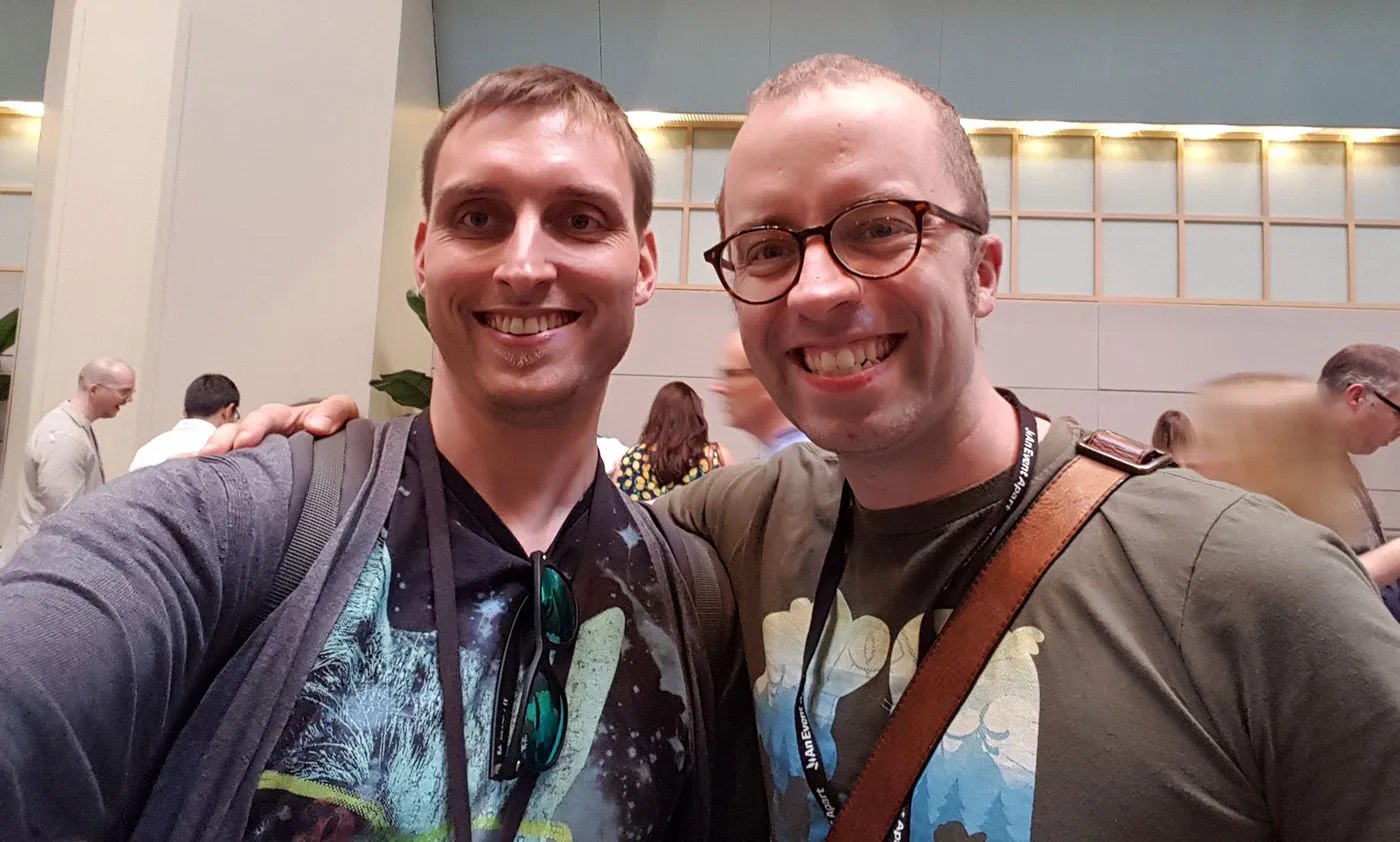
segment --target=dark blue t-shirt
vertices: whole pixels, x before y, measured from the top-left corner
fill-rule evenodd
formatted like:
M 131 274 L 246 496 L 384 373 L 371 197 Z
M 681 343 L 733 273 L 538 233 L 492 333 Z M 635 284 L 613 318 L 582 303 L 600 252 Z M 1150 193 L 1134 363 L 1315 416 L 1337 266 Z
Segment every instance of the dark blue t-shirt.
M 496 679 L 511 620 L 528 600 L 532 567 L 517 540 L 459 473 L 441 457 L 456 583 L 473 840 L 491 840 L 517 837 L 558 840 L 664 839 L 688 777 L 690 720 L 673 606 L 624 503 L 602 470 L 563 526 L 547 558 L 568 576 L 580 610 L 577 642 L 556 656 L 554 667 L 566 687 L 568 722 L 564 746 L 556 764 L 534 781 L 496 782 L 487 773 Z M 259 781 L 245 840 L 448 840 L 444 736 L 424 504 L 415 449 L 410 442 L 398 493 L 386 526 L 305 683 L 305 687 Z M 410 436 L 424 434 L 417 421 Z

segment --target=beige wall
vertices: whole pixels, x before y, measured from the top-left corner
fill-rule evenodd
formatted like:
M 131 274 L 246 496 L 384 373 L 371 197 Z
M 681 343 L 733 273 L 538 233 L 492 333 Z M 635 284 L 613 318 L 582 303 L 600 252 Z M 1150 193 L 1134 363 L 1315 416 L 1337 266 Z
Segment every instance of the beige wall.
M 76 373 L 85 360 L 102 355 L 123 356 L 138 370 L 138 399 L 116 419 L 97 424 L 109 478 L 123 472 L 137 446 L 179 418 L 184 388 L 193 376 L 216 369 L 238 381 L 248 406 L 343 391 L 366 403 L 377 314 L 402 0 L 345 3 L 338 0 L 240 0 L 59 0 L 56 9 L 12 409 L 10 428 L 28 430 L 42 414 L 72 392 Z M 22 448 L 9 446 L 6 454 L 4 519 L 11 511 Z
M 1157 416 L 1167 408 L 1190 409 L 1190 394 L 1198 384 L 1219 375 L 1246 370 L 1282 371 L 1313 378 L 1333 351 L 1357 341 L 1400 345 L 1400 311 L 1324 309 L 1271 306 L 1226 306 L 1005 300 L 983 324 L 983 343 L 990 375 L 997 384 L 1014 390 L 1034 408 L 1056 415 L 1070 415 L 1089 427 L 1108 427 L 1145 441 Z M 707 414 L 720 439 L 746 457 L 755 451 L 750 439 L 725 425 L 721 403 L 707 391 L 719 367 L 719 342 L 734 323 L 732 309 L 722 291 L 661 290 L 640 312 L 632 347 L 614 376 L 602 422 L 603 433 L 634 441 L 657 388 L 670 379 L 684 379 L 707 395 Z M 1400 448 L 1400 443 L 1358 462 L 1385 521 L 1400 527 Z
M 373 375 L 407 369 L 430 370 L 432 357 L 432 341 L 418 319 L 407 306 L 403 295 L 416 286 L 413 268 L 413 240 L 423 213 L 420 190 L 421 150 L 441 117 L 438 99 L 431 0 L 404 0 L 398 62 L 398 79 L 395 94 L 389 164 L 388 188 L 381 253 L 379 298 L 373 348 Z M 369 409 L 372 418 L 385 418 L 406 412 L 380 392 L 372 392 Z

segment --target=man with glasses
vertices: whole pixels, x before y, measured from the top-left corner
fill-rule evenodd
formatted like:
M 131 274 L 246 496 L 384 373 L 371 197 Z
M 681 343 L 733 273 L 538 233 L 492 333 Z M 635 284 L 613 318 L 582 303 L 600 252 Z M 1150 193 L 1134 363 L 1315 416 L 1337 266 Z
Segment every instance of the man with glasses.
M 661 501 L 657 507 L 716 544 L 735 582 L 770 775 L 775 839 L 822 839 L 864 767 L 917 665 L 987 555 L 985 536 L 1004 533 L 1074 454 L 1086 432 L 1034 416 L 989 382 L 977 341 L 977 321 L 993 311 L 1004 245 L 991 234 L 980 172 L 956 113 L 938 93 L 886 69 L 850 57 L 826 56 L 799 63 L 758 89 L 730 154 L 720 208 L 725 238 L 706 254 L 735 301 L 740 331 L 755 372 L 788 418 L 834 457 L 800 445 L 762 464 L 724 470 Z M 1173 469 L 1129 479 L 1070 541 L 1002 640 L 906 799 L 908 838 L 1123 839 L 1395 838 L 1400 828 L 1400 789 L 1390 773 L 1400 742 L 1363 725 L 1400 716 L 1400 630 L 1384 615 L 1356 561 L 1329 534 L 1266 501 Z M 1358 794 L 1358 775 L 1381 788 Z
M 24 478 L 16 511 L 0 547 L 0 565 L 7 564 L 19 547 L 35 533 L 41 521 L 68 506 L 81 495 L 101 487 L 106 481 L 100 451 L 93 429 L 94 421 L 115 417 L 135 396 L 135 372 L 123 361 L 113 358 L 100 358 L 90 362 L 79 372 L 77 392 L 43 417 L 30 434 L 25 446 Z
M 183 403 L 184 417 L 169 430 L 158 435 L 138 449 L 128 470 L 132 471 L 162 463 L 171 458 L 199 452 L 220 425 L 238 422 L 241 396 L 235 383 L 223 374 L 204 374 L 197 377 L 187 386 Z
M 542 64 L 483 77 L 449 108 L 423 152 L 424 221 L 417 230 L 415 268 L 437 354 L 430 410 L 374 430 L 374 444 L 343 455 L 370 464 L 368 484 L 350 490 L 343 525 L 270 615 L 262 610 L 304 533 L 295 530 L 296 443 L 282 439 L 224 458 L 174 461 L 139 472 L 46 525 L 0 577 L 0 822 L 6 838 L 188 840 L 414 839 L 763 840 L 768 830 L 742 649 L 723 571 L 712 555 L 621 496 L 602 469 L 594 437 L 609 376 L 631 341 L 635 308 L 650 299 L 656 280 L 651 163 L 620 109 L 601 84 Z M 301 512 L 322 504 L 314 478 Z
M 1370 455 L 1400 438 L 1400 350 L 1383 345 L 1361 343 L 1342 348 L 1326 362 L 1319 377 L 1319 394 L 1328 418 L 1349 455 Z M 1344 537 L 1363 560 L 1381 589 L 1385 603 L 1395 617 L 1400 619 L 1400 541 L 1387 542 L 1375 504 L 1360 475 L 1352 464 L 1356 530 Z
M 739 608 L 770 786 L 773 837 L 781 842 L 825 839 L 896 707 L 932 699 L 903 693 L 995 542 L 1071 459 L 1087 434 L 1069 422 L 1040 419 L 987 379 L 975 325 L 995 308 L 1004 244 L 988 231 L 985 191 L 971 145 L 952 106 L 933 90 L 886 68 L 848 56 L 819 56 L 792 66 L 756 91 L 729 157 L 719 208 L 724 239 L 706 253 L 736 305 L 740 333 L 755 374 L 783 412 L 819 446 L 792 445 L 767 461 L 729 467 L 668 495 L 655 506 L 713 543 L 728 566 Z M 1400 741 L 1386 725 L 1400 716 L 1400 628 L 1384 613 L 1357 561 L 1333 536 L 1262 498 L 1176 470 L 1162 470 L 1127 480 L 1068 542 L 995 649 L 905 800 L 903 838 L 926 840 L 1315 839 L 1394 840 L 1400 832 Z M 251 426 L 297 423 L 278 409 Z M 886 827 L 847 828 L 863 839 L 884 838 Z
M 788 446 L 807 441 L 807 437 L 784 416 L 757 378 L 750 366 L 737 329 L 727 335 L 723 344 L 721 378 L 712 389 L 724 399 L 731 425 L 758 439 L 760 447 L 759 458 L 768 458 Z

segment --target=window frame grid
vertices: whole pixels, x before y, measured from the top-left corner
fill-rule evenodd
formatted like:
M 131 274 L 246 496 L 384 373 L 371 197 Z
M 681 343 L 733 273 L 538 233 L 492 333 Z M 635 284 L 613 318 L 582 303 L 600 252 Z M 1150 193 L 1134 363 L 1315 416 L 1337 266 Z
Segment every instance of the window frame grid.
M 1200 138 L 1183 131 L 1145 130 L 1126 135 L 1110 135 L 1092 128 L 1069 128 L 1045 134 L 1026 132 L 1010 125 L 972 129 L 971 136 L 1007 136 L 1010 141 L 1010 207 L 991 209 L 990 217 L 1008 222 L 1010 257 L 1003 268 L 1008 277 L 1001 298 L 1013 300 L 1050 300 L 1300 307 L 1327 309 L 1400 310 L 1400 303 L 1358 302 L 1356 284 L 1358 228 L 1400 229 L 1400 219 L 1359 219 L 1355 212 L 1355 138 L 1348 135 L 1304 134 L 1284 140 L 1271 137 L 1266 131 L 1232 131 Z M 1272 229 L 1275 224 L 1343 229 L 1346 243 L 1346 301 L 1293 301 L 1272 299 Z M 1187 297 L 1190 281 L 1187 275 L 1186 232 L 1188 223 L 1254 225 L 1260 230 L 1261 299 L 1222 299 Z M 1283 142 L 1341 144 L 1343 149 L 1344 215 L 1339 218 L 1273 215 L 1270 205 L 1270 144 Z M 1093 137 L 1093 211 L 1023 211 L 1020 207 L 1020 162 L 1023 137 Z M 1249 141 L 1259 146 L 1260 211 L 1256 214 L 1210 214 L 1186 212 L 1186 143 L 1195 140 Z M 1021 270 L 1019 252 L 1021 220 L 1080 220 L 1093 224 L 1093 294 L 1022 293 L 1020 289 Z M 1176 293 L 1175 297 L 1112 295 L 1104 294 L 1104 222 L 1174 223 L 1176 228 Z M 1103 209 L 1103 140 L 1107 137 L 1116 140 L 1169 140 L 1175 143 L 1175 211 L 1171 213 L 1131 212 L 1108 212 Z M 714 211 L 713 203 L 693 196 L 694 141 L 696 129 L 738 129 L 743 117 L 723 115 L 686 115 L 687 120 L 668 121 L 663 128 L 685 130 L 686 151 L 683 193 L 680 201 L 656 201 L 655 208 L 681 211 L 682 223 L 679 283 L 658 283 L 660 289 L 721 291 L 720 287 L 707 281 L 692 283 L 689 277 L 692 211 Z M 1364 140 L 1369 144 L 1400 144 L 1400 135 Z

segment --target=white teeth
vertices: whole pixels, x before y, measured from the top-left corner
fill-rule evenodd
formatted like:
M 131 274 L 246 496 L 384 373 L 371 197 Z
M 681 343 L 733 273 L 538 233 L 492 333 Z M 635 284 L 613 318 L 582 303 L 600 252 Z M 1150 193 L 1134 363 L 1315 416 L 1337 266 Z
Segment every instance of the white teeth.
M 573 316 L 560 313 L 549 313 L 544 315 L 527 317 L 515 317 L 496 314 L 486 314 L 485 321 L 490 327 L 500 332 L 520 336 L 528 336 L 560 327 L 573 321 Z
M 813 373 L 828 376 L 836 376 L 848 374 L 874 366 L 885 359 L 893 349 L 893 342 L 887 336 L 856 343 L 834 350 L 803 350 L 803 361 L 807 369 Z

